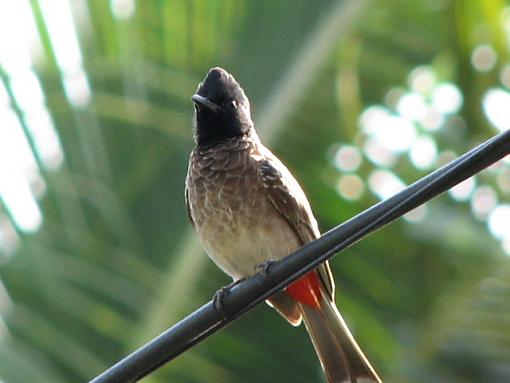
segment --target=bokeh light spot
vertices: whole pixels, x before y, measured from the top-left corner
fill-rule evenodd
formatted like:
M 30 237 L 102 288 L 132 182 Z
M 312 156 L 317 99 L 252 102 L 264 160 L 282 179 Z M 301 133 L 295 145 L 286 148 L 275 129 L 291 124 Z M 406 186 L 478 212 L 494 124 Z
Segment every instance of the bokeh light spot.
M 488 215 L 495 207 L 497 204 L 497 196 L 495 192 L 491 186 L 484 185 L 477 188 L 473 194 L 471 200 L 471 209 L 474 215 L 479 219 L 485 219 Z
M 507 166 L 502 166 L 501 170 L 498 173 L 496 179 L 497 184 L 501 191 L 505 193 L 510 193 L 510 168 Z
M 510 65 L 506 65 L 501 71 L 500 76 L 500 80 L 503 86 L 504 86 L 508 89 L 510 89 Z
M 395 109 L 400 99 L 406 94 L 406 90 L 400 87 L 394 87 L 387 92 L 384 98 L 384 103 L 390 108 Z
M 415 223 L 422 222 L 426 217 L 428 210 L 427 205 L 423 204 L 412 210 L 403 216 L 403 218 L 407 221 L 411 223 Z
M 369 176 L 368 180 L 368 184 L 371 191 L 381 199 L 386 199 L 394 195 L 405 188 L 405 183 L 399 179 L 395 174 L 390 171 L 386 170 L 374 170 Z
M 424 66 L 421 66 L 414 69 L 409 75 L 408 80 L 410 86 L 412 90 L 424 94 L 426 94 L 430 92 L 436 83 L 436 77 L 434 72 L 428 67 Z
M 363 181 L 359 176 L 352 174 L 348 174 L 340 177 L 337 185 L 337 189 L 339 193 L 344 199 L 353 201 L 361 198 L 363 194 L 365 189 Z
M 378 142 L 374 139 L 368 138 L 365 142 L 363 150 L 368 159 L 376 165 L 381 167 L 385 167 L 389 168 L 394 166 L 397 160 L 396 156 L 393 152 L 388 149 L 384 147 Z
M 384 120 L 390 116 L 389 110 L 381 106 L 371 106 L 362 113 L 360 117 L 360 122 L 362 129 L 366 134 L 371 135 L 375 134 L 379 128 L 380 125 L 383 124 Z
M 501 243 L 502 244 L 502 248 L 506 255 L 510 255 L 510 236 L 506 236 L 508 237 L 504 237 Z
M 66 75 L 64 81 L 64 89 L 69 100 L 72 105 L 81 108 L 87 106 L 90 101 L 91 97 L 91 92 L 87 76 L 83 70 L 79 70 L 78 72 L 72 73 Z
M 451 188 L 448 192 L 452 198 L 458 201 L 465 201 L 469 200 L 474 190 L 476 185 L 476 181 L 475 177 L 471 177 Z
M 493 47 L 487 44 L 483 44 L 476 47 L 473 52 L 471 56 L 471 62 L 474 68 L 478 71 L 482 72 L 486 72 L 492 70 L 495 65 L 497 61 L 497 54 Z
M 413 165 L 419 169 L 426 169 L 431 167 L 435 161 L 437 157 L 437 147 L 435 142 L 430 136 L 422 135 L 417 138 L 417 139 L 411 148 L 409 155 Z
M 495 237 L 499 239 L 506 238 L 510 238 L 510 205 L 506 204 L 502 204 L 493 209 L 489 216 L 488 222 L 488 226 L 490 231 Z
M 458 112 L 462 106 L 463 101 L 463 97 L 460 91 L 457 86 L 451 83 L 443 83 L 434 88 L 431 96 L 432 102 L 432 106 L 437 110 L 443 113 L 448 114 L 453 114 Z
M 132 17 L 135 11 L 136 5 L 134 0 L 110 0 L 110 8 L 114 17 L 121 20 L 126 20 Z
M 488 90 L 483 99 L 483 109 L 488 119 L 498 130 L 503 131 L 510 128 L 510 93 L 500 88 L 495 88 Z
M 352 172 L 357 170 L 361 164 L 362 160 L 362 157 L 359 149 L 354 146 L 348 145 L 344 145 L 339 148 L 335 155 L 335 165 L 340 171 L 347 172 Z
M 401 97 L 396 106 L 396 110 L 401 116 L 409 120 L 414 121 L 419 121 L 423 119 L 427 111 L 427 105 L 424 98 L 421 94 L 417 93 L 406 93 Z
M 408 150 L 413 143 L 417 134 L 416 129 L 413 123 L 401 117 L 395 116 L 388 116 L 382 120 L 378 126 L 373 129 L 372 137 L 384 147 L 393 152 L 402 152 Z
M 420 122 L 423 127 L 427 130 L 432 132 L 440 129 L 444 125 L 445 119 L 444 115 L 436 109 L 432 107 L 428 107 L 425 114 Z
M 457 158 L 457 154 L 454 152 L 450 150 L 445 150 L 440 153 L 438 157 L 438 166 L 443 166 Z

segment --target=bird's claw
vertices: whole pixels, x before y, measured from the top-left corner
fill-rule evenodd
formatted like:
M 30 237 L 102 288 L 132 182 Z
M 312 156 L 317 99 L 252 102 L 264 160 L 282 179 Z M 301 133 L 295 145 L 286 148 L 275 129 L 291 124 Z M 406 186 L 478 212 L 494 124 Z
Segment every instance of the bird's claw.
M 215 309 L 220 310 L 224 308 L 223 298 L 229 293 L 231 288 L 232 288 L 241 282 L 245 280 L 243 279 L 245 278 L 234 281 L 226 286 L 221 287 L 218 291 L 216 291 L 213 297 L 213 304 L 215 308 Z
M 256 273 L 260 272 L 266 274 L 267 274 L 270 268 L 275 262 L 276 261 L 270 260 L 266 260 L 266 261 L 262 263 L 255 266 L 255 271 Z
M 228 286 L 223 286 L 225 287 L 221 287 L 218 291 L 216 291 L 213 297 L 213 304 L 215 308 L 215 309 L 219 310 L 223 308 L 223 299 L 226 294 L 227 294 L 229 289 Z

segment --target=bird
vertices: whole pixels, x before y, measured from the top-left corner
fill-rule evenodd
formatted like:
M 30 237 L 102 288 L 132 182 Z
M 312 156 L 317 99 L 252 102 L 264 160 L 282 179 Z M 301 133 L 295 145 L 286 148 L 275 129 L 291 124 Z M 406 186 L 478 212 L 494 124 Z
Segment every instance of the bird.
M 185 183 L 185 199 L 189 217 L 207 254 L 217 266 L 232 278 L 234 284 L 254 275 L 262 265 L 280 260 L 307 243 L 321 236 L 309 202 L 298 182 L 287 168 L 259 139 L 252 120 L 249 101 L 243 89 L 232 75 L 222 68 L 215 67 L 210 69 L 191 98 L 194 104 L 194 136 L 195 146 L 191 153 Z M 267 303 L 295 327 L 304 322 L 328 382 L 333 383 L 377 383 L 382 381 L 356 342 L 335 304 L 335 286 L 329 262 L 325 262 L 268 299 Z

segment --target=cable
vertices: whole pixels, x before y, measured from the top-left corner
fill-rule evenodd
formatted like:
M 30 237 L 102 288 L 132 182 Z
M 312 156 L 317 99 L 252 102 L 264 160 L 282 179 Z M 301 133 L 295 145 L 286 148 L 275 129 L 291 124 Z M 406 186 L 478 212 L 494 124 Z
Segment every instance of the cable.
M 501 133 L 488 140 L 446 165 L 414 183 L 392 197 L 377 204 L 329 231 L 322 236 L 299 249 L 289 256 L 271 265 L 268 271 L 259 273 L 234 287 L 224 296 L 222 309 L 218 310 L 209 302 L 89 382 L 92 383 L 116 383 L 135 382 L 179 355 L 225 326 L 249 310 L 337 253 L 441 193 L 477 173 L 510 153 L 510 130 Z

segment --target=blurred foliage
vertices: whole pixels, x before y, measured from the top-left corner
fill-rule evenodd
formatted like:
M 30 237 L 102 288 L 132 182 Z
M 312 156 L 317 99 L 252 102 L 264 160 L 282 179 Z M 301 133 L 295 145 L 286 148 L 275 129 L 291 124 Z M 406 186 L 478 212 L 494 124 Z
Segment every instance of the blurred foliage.
M 66 97 L 54 47 L 38 0 L 30 1 L 43 50 L 35 66 L 64 151 L 64 162 L 58 170 L 42 172 L 47 191 L 39 200 L 44 222 L 36 233 L 19 232 L 19 248 L 1 265 L 0 311 L 4 326 L 0 342 L 0 380 L 7 382 L 85 382 L 211 298 L 215 290 L 230 281 L 203 254 L 187 220 L 183 199 L 183 185 L 192 138 L 190 97 L 210 66 L 222 65 L 236 76 L 251 99 L 254 119 L 269 146 L 286 162 L 305 188 L 323 230 L 327 230 L 379 200 L 369 192 L 351 203 L 341 198 L 336 186 L 340 173 L 333 165 L 332 150 L 341 143 L 361 144 L 358 119 L 363 110 L 372 104 L 384 104 L 389 89 L 406 86 L 409 74 L 418 66 L 432 67 L 440 80 L 454 82 L 464 97 L 461 128 L 444 129 L 434 136 L 439 149 L 461 153 L 495 133 L 482 111 L 482 97 L 488 88 L 499 85 L 499 74 L 509 59 L 509 38 L 502 21 L 509 10 L 507 1 L 408 0 L 364 1 L 352 0 L 284 1 L 214 0 L 208 1 L 136 1 L 132 16 L 121 11 L 130 1 L 70 0 L 91 95 L 88 105 L 77 107 Z M 331 261 L 338 286 L 337 300 L 360 344 L 387 382 L 510 382 L 509 293 L 510 262 L 481 221 L 474 218 L 468 205 L 443 196 L 429 203 L 427 217 L 416 224 L 400 220 L 361 242 Z M 264 304 L 147 378 L 146 382 L 322 382 L 320 367 L 304 330 L 291 328 Z M 499 58 L 494 69 L 480 73 L 471 64 L 472 51 L 481 44 L 490 44 Z M 407 183 L 427 174 L 402 160 L 394 171 Z M 359 173 L 366 178 L 374 165 L 366 161 Z M 492 181 L 494 176 L 486 170 L 483 176 Z M 501 193 L 500 199 L 508 202 L 509 194 Z

